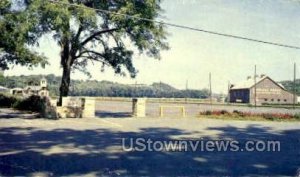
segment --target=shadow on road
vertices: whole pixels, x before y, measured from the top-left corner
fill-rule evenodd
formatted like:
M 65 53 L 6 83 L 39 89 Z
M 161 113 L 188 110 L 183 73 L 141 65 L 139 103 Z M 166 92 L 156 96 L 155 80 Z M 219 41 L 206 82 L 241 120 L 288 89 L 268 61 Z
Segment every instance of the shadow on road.
M 280 133 L 272 133 L 270 128 L 255 125 L 242 129 L 229 126 L 218 128 L 208 128 L 208 130 L 215 130 L 220 132 L 218 139 L 228 139 L 244 141 L 247 140 L 276 140 L 281 141 L 281 152 L 204 152 L 198 151 L 194 152 L 190 151 L 186 152 L 151 152 L 147 151 L 141 152 L 136 151 L 132 152 L 126 152 L 121 150 L 122 138 L 150 138 L 153 140 L 171 140 L 171 137 L 177 135 L 188 135 L 194 133 L 184 131 L 179 129 L 165 128 L 146 128 L 142 129 L 138 132 L 124 132 L 107 129 L 83 130 L 66 129 L 44 130 L 33 128 L 20 128 L 16 127 L 2 128 L 0 132 L 0 143 L 1 147 L 0 164 L 0 175 L 9 176 L 19 176 L 30 175 L 40 172 L 55 176 L 70 175 L 84 175 L 88 174 L 116 176 L 120 175 L 167 176 L 197 176 L 210 175 L 219 176 L 264 175 L 268 176 L 281 175 L 296 175 L 297 168 L 300 167 L 299 146 L 300 129 L 296 130 L 284 131 Z M 212 140 L 212 137 L 206 135 L 203 140 Z
M 130 112 L 116 112 L 100 111 L 96 111 L 96 117 L 103 118 L 127 118 L 132 117 L 132 113 Z

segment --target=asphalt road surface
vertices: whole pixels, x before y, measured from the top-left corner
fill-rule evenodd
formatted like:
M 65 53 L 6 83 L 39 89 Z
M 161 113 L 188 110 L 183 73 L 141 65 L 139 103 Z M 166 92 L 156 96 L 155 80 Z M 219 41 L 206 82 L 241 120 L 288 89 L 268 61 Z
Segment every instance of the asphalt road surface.
M 299 150 L 300 140 L 300 122 L 267 122 L 233 121 L 216 120 L 200 118 L 108 118 L 103 118 L 47 120 L 40 119 L 0 118 L 0 176 L 121 176 L 296 176 L 300 166 L 300 154 Z M 168 151 L 124 151 L 121 144 L 124 137 L 127 142 L 131 137 L 135 140 L 139 138 L 150 139 L 154 141 L 185 140 L 199 140 L 203 141 L 220 140 L 241 141 L 241 148 L 246 141 L 280 141 L 280 152 L 256 151 L 251 152 L 241 151 L 234 152 L 230 151 L 207 151 L 199 150 L 178 151 L 174 152 Z
M 146 103 L 146 115 L 149 117 L 159 117 L 160 106 L 171 106 L 164 109 L 164 116 L 180 117 L 182 115 L 179 108 L 175 106 L 184 106 L 186 111 L 186 115 L 192 117 L 199 116 L 199 113 L 209 110 L 226 110 L 232 112 L 236 110 L 244 112 L 257 113 L 287 113 L 291 114 L 300 113 L 300 109 L 275 108 L 265 107 L 256 107 L 258 108 L 243 106 L 239 106 L 217 105 L 202 104 L 182 103 L 178 104 L 166 103 Z M 132 102 L 120 101 L 97 101 L 96 104 L 97 115 L 102 118 L 109 117 L 127 117 L 131 115 L 132 109 Z

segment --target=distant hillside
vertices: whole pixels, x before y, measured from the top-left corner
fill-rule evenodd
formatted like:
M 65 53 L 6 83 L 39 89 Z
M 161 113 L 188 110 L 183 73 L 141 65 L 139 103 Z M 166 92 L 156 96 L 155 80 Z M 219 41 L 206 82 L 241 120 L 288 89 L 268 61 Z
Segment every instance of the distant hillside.
M 286 80 L 288 81 L 282 81 L 278 82 L 281 83 L 288 91 L 293 92 L 293 88 L 294 88 L 293 86 L 294 82 L 292 81 Z M 299 95 L 300 95 L 300 79 L 296 79 L 296 85 L 295 83 L 296 87 L 296 94 Z
M 182 98 L 186 97 L 191 98 L 207 98 L 209 94 L 208 90 L 205 89 L 201 90 L 180 90 L 173 87 L 165 83 L 154 83 L 151 85 L 129 85 L 108 81 L 86 80 L 71 80 L 70 95 L 77 96 L 97 96 L 120 97 L 163 97 L 167 98 L 172 97 Z M 52 74 L 48 75 L 42 75 L 16 76 L 0 77 L 0 85 L 10 88 L 20 87 L 22 88 L 28 85 L 39 85 L 39 82 L 42 77 L 46 78 L 48 82 L 48 86 L 50 93 L 50 95 L 55 96 L 59 95 L 59 88 L 61 77 Z

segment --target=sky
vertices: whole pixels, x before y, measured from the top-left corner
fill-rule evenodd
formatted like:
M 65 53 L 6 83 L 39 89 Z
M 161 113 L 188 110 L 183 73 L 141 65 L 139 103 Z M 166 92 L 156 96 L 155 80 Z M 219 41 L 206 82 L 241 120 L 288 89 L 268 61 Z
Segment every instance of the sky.
M 187 79 L 189 89 L 199 89 L 208 88 L 209 84 L 209 72 L 212 76 L 212 90 L 216 93 L 227 93 L 228 82 L 233 84 L 245 80 L 247 76 L 254 75 L 254 65 L 257 65 L 257 74 L 266 74 L 276 81 L 287 80 L 292 80 L 293 76 L 293 63 L 296 62 L 298 70 L 297 74 L 300 78 L 300 50 L 286 48 L 219 36 L 183 29 L 171 27 L 167 27 L 167 31 L 169 32 L 168 41 L 171 48 L 167 51 L 162 51 L 160 61 L 143 55 L 135 55 L 134 59 L 134 63 L 139 72 L 135 79 L 115 75 L 113 71 L 108 68 L 102 73 L 100 65 L 90 65 L 88 68 L 92 75 L 91 79 L 77 71 L 71 75 L 72 79 L 85 79 L 108 80 L 128 84 L 132 84 L 136 82 L 140 84 L 150 84 L 154 82 L 164 82 L 180 89 L 185 89 Z M 163 0 L 162 7 L 165 11 L 163 15 L 166 22 L 223 33 L 252 38 L 267 41 L 281 43 L 289 45 L 300 46 L 300 1 L 294 0 L 183 0 Z M 38 51 L 45 54 L 49 59 L 50 65 L 44 69 L 39 67 L 30 70 L 24 67 L 15 66 L 10 70 L 5 72 L 5 75 L 11 75 L 50 74 L 61 75 L 62 71 L 59 64 L 59 49 L 51 38 L 43 38 Z

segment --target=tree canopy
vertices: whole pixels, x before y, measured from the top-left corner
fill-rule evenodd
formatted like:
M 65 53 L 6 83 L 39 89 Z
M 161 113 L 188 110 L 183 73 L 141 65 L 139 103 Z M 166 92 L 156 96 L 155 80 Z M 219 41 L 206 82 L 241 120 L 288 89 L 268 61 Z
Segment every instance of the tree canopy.
M 86 69 L 88 63 L 98 62 L 102 63 L 100 69 L 103 71 L 106 66 L 113 68 L 116 74 L 126 75 L 128 73 L 131 77 L 135 77 L 137 71 L 132 62 L 134 50 L 154 58 L 160 58 L 160 50 L 168 49 L 168 45 L 166 39 L 167 34 L 164 25 L 151 21 L 160 17 L 162 10 L 160 6 L 161 0 L 62 0 L 58 1 L 44 0 L 25 0 L 13 9 L 14 0 L 1 1 L 1 10 L 0 29 L 5 32 L 0 34 L 1 62 L 1 67 L 7 69 L 9 63 L 33 66 L 40 63 L 47 64 L 45 57 L 35 52 L 31 48 L 37 46 L 40 38 L 45 35 L 51 35 L 61 50 L 60 58 L 63 71 L 60 89 L 60 96 L 67 96 L 69 91 L 71 71 L 79 70 L 87 74 L 90 74 Z
M 32 50 L 30 50 L 29 45 L 35 45 L 37 41 L 38 37 L 32 34 L 35 30 L 34 23 L 27 23 L 26 15 L 20 12 L 15 9 L 12 9 L 12 2 L 8 0 L 4 0 L 0 2 L 0 32 L 1 30 L 0 37 L 0 67 L 3 69 L 8 69 L 9 64 L 18 64 L 27 66 L 31 67 L 40 64 L 44 66 L 47 62 L 45 57 Z

